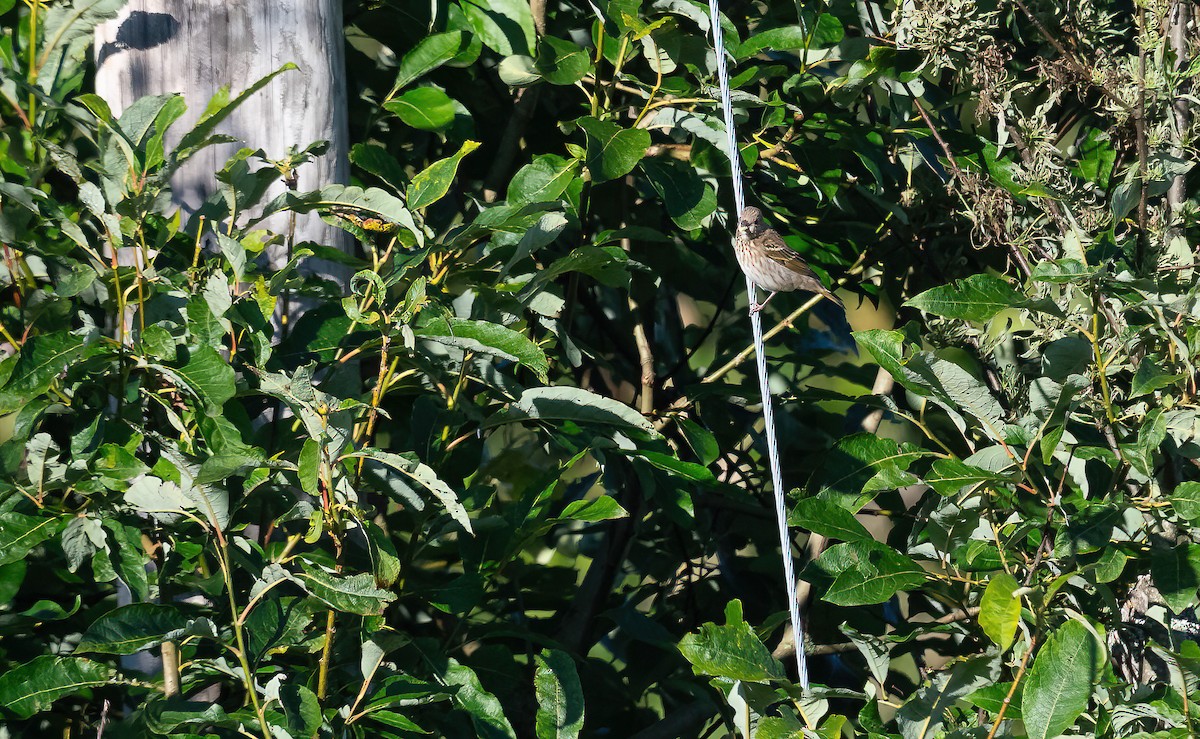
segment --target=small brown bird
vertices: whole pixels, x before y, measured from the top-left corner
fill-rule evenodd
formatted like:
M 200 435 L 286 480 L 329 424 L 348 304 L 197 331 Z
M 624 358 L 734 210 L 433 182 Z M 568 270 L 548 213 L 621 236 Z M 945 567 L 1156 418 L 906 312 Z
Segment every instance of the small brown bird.
M 799 290 L 820 294 L 844 309 L 843 302 L 824 286 L 801 256 L 788 246 L 777 231 L 767 226 L 759 209 L 755 207 L 746 207 L 740 214 L 734 245 L 738 263 L 754 284 L 770 293 L 762 303 L 749 306 L 752 314 L 760 311 L 777 292 L 787 292 Z

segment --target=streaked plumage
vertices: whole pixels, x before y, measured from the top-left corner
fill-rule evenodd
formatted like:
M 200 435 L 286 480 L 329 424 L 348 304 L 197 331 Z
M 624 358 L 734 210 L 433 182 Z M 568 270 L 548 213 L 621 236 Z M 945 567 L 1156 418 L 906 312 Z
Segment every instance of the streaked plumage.
M 751 306 L 751 313 L 761 310 L 775 293 L 801 290 L 821 295 L 844 308 L 842 301 L 826 288 L 800 255 L 788 246 L 778 232 L 766 225 L 760 210 L 754 207 L 746 207 L 740 214 L 736 236 L 734 241 L 736 257 L 742 269 L 755 285 L 771 293 L 760 304 Z

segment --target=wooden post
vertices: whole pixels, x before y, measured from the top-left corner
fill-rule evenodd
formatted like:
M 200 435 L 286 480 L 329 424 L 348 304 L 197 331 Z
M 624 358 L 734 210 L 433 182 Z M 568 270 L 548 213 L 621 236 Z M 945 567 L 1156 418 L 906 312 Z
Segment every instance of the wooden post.
M 317 190 L 324 185 L 348 181 L 348 135 L 341 0 L 265 0 L 243 3 L 220 0 L 130 0 L 119 16 L 96 31 L 97 90 L 117 114 L 141 96 L 177 92 L 185 97 L 189 111 L 173 128 L 167 144 L 172 145 L 194 124 L 214 93 L 226 84 L 234 95 L 289 61 L 298 65 L 299 71 L 285 72 L 243 103 L 218 130 L 239 140 L 236 144 L 218 144 L 200 153 L 177 172 L 172 182 L 175 202 L 190 216 L 216 190 L 214 175 L 241 146 L 263 150 L 270 159 L 282 159 L 290 146 L 302 149 L 317 140 L 329 140 L 329 152 L 298 171 L 297 191 Z M 350 241 L 345 233 L 312 214 L 296 217 L 294 242 L 311 241 L 349 251 Z M 308 271 L 348 284 L 349 270 L 327 262 L 313 262 Z M 287 216 L 266 222 L 265 226 L 285 236 L 291 227 Z M 275 247 L 268 255 L 273 268 L 286 263 L 286 247 Z M 281 182 L 268 194 L 268 199 L 284 189 Z

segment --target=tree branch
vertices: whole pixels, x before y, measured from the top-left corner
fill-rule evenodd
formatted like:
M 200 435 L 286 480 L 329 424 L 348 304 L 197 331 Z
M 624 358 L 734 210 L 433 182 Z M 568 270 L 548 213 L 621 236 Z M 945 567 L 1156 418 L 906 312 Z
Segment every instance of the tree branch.
M 507 124 L 491 167 L 487 175 L 483 192 L 485 202 L 494 202 L 500 198 L 500 192 L 507 181 L 527 126 L 535 111 L 540 91 L 538 86 L 518 88 L 514 95 L 514 102 L 511 116 Z

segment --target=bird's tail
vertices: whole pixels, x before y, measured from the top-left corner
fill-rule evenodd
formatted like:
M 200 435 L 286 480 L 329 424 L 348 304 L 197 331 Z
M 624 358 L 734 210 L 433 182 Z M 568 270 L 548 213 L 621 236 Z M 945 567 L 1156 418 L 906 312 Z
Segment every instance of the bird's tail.
M 840 307 L 845 311 L 845 306 L 842 300 L 835 295 L 834 293 L 823 286 L 821 286 L 820 291 L 823 296 Z

